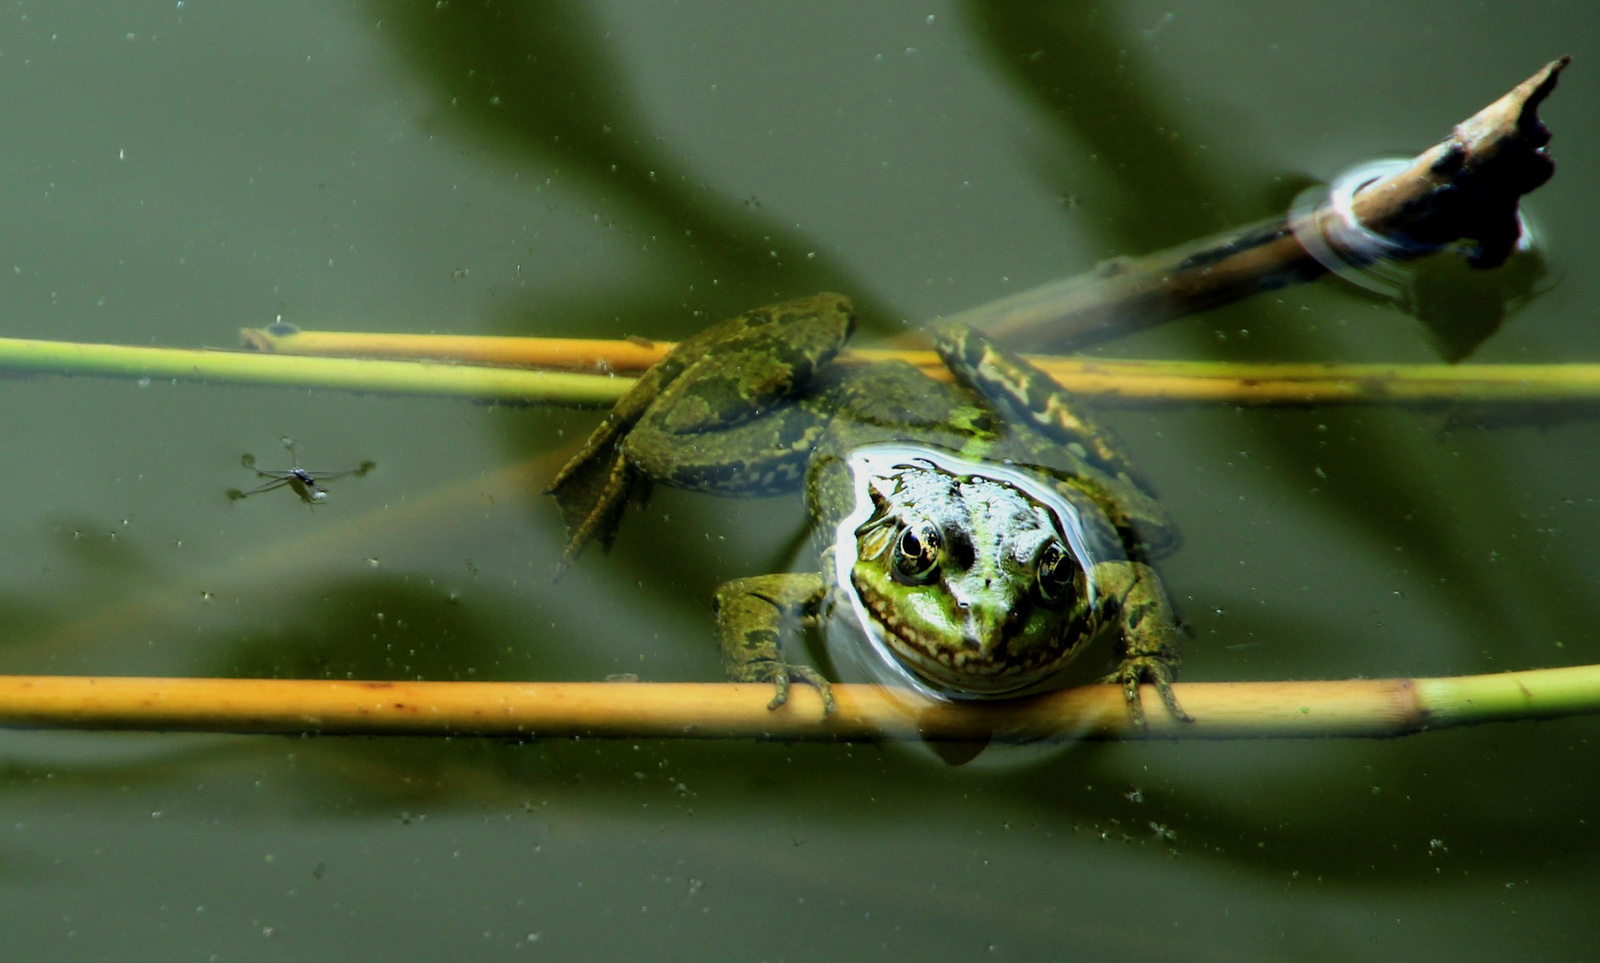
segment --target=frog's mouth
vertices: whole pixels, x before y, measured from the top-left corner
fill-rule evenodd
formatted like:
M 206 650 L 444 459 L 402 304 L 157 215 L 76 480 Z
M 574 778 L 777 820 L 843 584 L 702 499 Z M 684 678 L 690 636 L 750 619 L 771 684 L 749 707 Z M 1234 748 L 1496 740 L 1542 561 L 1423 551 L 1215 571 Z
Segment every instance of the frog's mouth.
M 859 575 L 853 575 L 852 582 L 862 612 L 871 623 L 863 629 L 875 636 L 902 666 L 920 678 L 952 695 L 982 698 L 1002 697 L 1032 686 L 1054 672 L 1064 661 L 1064 653 L 1054 647 L 1047 647 L 1019 658 L 1007 644 L 992 646 L 986 651 L 977 644 L 950 646 L 945 639 L 922 631 L 901 618 L 895 605 Z

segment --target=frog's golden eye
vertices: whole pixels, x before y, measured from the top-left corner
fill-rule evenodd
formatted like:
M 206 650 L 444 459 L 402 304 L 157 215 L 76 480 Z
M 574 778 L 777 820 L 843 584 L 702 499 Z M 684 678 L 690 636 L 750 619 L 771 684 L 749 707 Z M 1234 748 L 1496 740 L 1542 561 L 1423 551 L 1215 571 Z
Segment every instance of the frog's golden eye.
M 891 568 L 896 580 L 909 585 L 929 584 L 937 572 L 942 548 L 942 537 L 938 529 L 926 520 L 904 526 L 895 540 Z
M 1041 552 L 1037 568 L 1037 590 L 1041 602 L 1050 607 L 1057 607 L 1063 604 L 1074 594 L 1077 569 L 1073 559 L 1057 541 L 1052 541 Z

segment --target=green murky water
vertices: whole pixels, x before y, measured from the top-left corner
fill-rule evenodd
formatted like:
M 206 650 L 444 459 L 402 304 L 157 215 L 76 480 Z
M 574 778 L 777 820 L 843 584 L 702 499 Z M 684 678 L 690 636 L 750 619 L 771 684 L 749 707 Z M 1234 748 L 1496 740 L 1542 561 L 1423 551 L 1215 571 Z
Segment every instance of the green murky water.
M 1417 150 L 1555 55 L 1578 58 L 1547 109 L 1560 173 L 1532 202 L 1560 278 L 1478 353 L 1487 361 L 1599 360 L 1594 224 L 1600 22 L 1587 4 L 1106 5 L 984 3 L 864 6 L 559 3 L 210 4 L 17 4 L 0 11 L 1 189 L 0 335 L 140 344 L 231 345 L 238 327 L 282 319 L 323 328 L 676 338 L 743 308 L 827 287 L 853 295 L 872 334 L 1279 211 L 1306 181 L 1380 154 Z M 663 958 L 1366 959 L 1381 955 L 1594 958 L 1600 721 L 1582 719 L 1441 733 L 1397 741 L 1078 746 L 1000 766 L 945 767 L 896 748 L 744 744 L 438 741 L 0 732 L 0 943 L 8 960 Z M 554 505 L 498 474 L 530 457 L 556 464 L 597 416 L 283 390 L 47 378 L 1 381 L 0 672 L 593 680 L 624 671 L 659 681 L 719 678 L 706 601 L 720 579 L 781 568 L 801 520 L 797 504 L 727 502 L 666 491 L 630 520 L 612 555 L 587 555 L 556 591 L 547 578 L 560 538 Z M 1600 661 L 1600 492 L 1594 411 L 1515 419 L 1374 409 L 1246 411 L 1215 407 L 1107 413 L 1160 489 L 1188 543 L 1162 570 L 1194 630 L 1185 677 L 1206 680 L 1451 674 Z M 1329 282 L 1176 323 L 1103 349 L 1150 357 L 1430 361 L 1429 343 L 1413 320 Z M 312 512 L 289 495 L 229 503 L 244 451 L 275 467 L 287 433 L 313 468 L 379 463 Z

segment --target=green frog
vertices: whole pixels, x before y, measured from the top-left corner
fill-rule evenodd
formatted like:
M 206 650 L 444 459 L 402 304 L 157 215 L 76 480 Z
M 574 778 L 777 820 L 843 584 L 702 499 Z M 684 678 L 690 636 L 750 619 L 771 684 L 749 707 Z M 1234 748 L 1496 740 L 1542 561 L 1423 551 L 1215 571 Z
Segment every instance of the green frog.
M 591 539 L 609 547 L 628 503 L 646 498 L 654 483 L 721 495 L 760 496 L 804 490 L 822 562 L 820 572 L 761 575 L 728 581 L 716 592 L 715 611 L 725 670 L 732 681 L 772 683 L 774 709 L 785 703 L 792 682 L 814 686 L 829 713 L 835 709 L 830 683 L 812 667 L 785 659 L 782 639 L 797 622 L 815 624 L 848 607 L 871 645 L 918 689 L 948 698 L 994 698 L 1038 691 L 1102 631 L 1116 631 L 1121 661 L 1104 681 L 1121 684 L 1133 719 L 1143 724 L 1139 685 L 1152 682 L 1171 715 L 1188 720 L 1170 688 L 1178 665 L 1178 626 L 1151 561 L 1176 547 L 1177 534 L 1148 487 L 1107 432 L 1084 416 L 1049 376 L 965 327 L 944 322 L 933 329 L 935 346 L 954 382 L 933 379 L 905 362 L 856 363 L 835 358 L 854 328 L 855 314 L 847 297 L 823 293 L 750 311 L 681 342 L 644 374 L 549 485 L 567 521 L 569 540 L 557 568 L 558 577 Z

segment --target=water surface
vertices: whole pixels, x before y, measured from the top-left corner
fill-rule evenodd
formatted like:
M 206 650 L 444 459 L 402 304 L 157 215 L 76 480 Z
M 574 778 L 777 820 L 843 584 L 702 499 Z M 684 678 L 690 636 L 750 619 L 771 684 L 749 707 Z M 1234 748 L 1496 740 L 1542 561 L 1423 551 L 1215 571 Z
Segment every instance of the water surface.
M 1306 183 L 1377 155 L 1417 150 L 1558 54 L 1577 57 L 1547 109 L 1560 173 L 1533 199 L 1560 281 L 1507 322 L 1475 361 L 1600 360 L 1593 217 L 1600 49 L 1593 10 L 1572 4 L 1203 5 L 957 4 L 753 7 L 693 3 L 19 4 L 15 5 L 0 18 L 0 80 L 7 92 L 0 335 L 140 344 L 232 345 L 237 327 L 283 320 L 321 328 L 677 338 L 745 308 L 826 288 L 855 297 L 870 339 L 1055 278 L 1280 212 Z M 1599 722 L 1580 718 L 1379 740 L 1086 746 L 955 768 L 894 747 L 565 741 L 540 743 L 0 732 L 0 934 L 8 959 L 495 959 L 516 957 L 880 958 L 1368 959 L 1378 955 L 1593 956 Z M 718 679 L 708 599 L 722 579 L 782 569 L 803 524 L 797 499 L 739 503 L 666 491 L 630 517 L 612 554 L 589 553 L 556 589 L 548 578 L 562 538 L 555 506 L 504 472 L 536 458 L 551 471 L 598 419 L 596 413 L 495 409 L 453 401 L 82 379 L 0 380 L 6 456 L 0 475 L 0 672 L 464 679 Z M 1187 542 L 1162 571 L 1193 632 L 1184 677 L 1211 680 L 1453 674 L 1600 662 L 1596 413 L 1190 408 L 1105 411 L 1160 490 Z M 1206 359 L 1433 360 L 1417 322 L 1332 280 L 1186 320 L 1098 349 L 1105 354 Z M 379 464 L 371 476 L 340 480 L 314 511 L 288 493 L 230 503 L 245 452 L 277 468 L 289 434 L 312 468 Z

